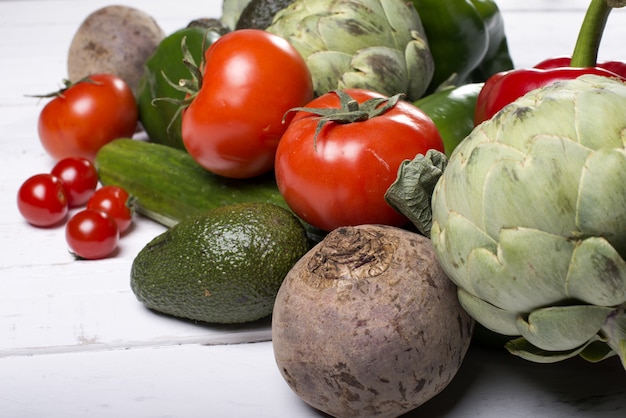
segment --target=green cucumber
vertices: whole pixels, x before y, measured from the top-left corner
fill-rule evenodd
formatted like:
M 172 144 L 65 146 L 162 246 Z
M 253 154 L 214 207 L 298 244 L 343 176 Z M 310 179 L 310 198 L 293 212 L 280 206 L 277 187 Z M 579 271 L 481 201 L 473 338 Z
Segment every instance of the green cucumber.
M 289 209 L 278 189 L 273 174 L 245 180 L 226 178 L 212 174 L 197 164 L 186 151 L 163 145 L 139 140 L 125 139 L 118 139 L 107 144 L 101 148 L 94 160 L 102 185 L 114 185 L 124 188 L 134 199 L 133 204 L 136 212 L 168 227 L 172 226 L 184 219 L 225 205 L 248 202 L 267 202 Z

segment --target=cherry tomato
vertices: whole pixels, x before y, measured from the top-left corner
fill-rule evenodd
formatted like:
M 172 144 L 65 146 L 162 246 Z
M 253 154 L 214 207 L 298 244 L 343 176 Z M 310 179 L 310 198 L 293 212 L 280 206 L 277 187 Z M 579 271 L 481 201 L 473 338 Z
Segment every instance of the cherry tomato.
M 95 191 L 87 204 L 87 209 L 91 209 L 103 211 L 113 218 L 117 224 L 120 234 L 126 231 L 132 222 L 132 211 L 128 204 L 129 202 L 129 195 L 127 191 L 117 186 L 107 185 Z
M 66 240 L 71 250 L 78 258 L 89 259 L 100 259 L 109 256 L 117 247 L 119 239 L 119 233 L 116 222 L 108 215 L 102 211 L 90 209 L 85 209 L 78 212 L 70 218 L 66 226 Z
M 212 44 L 205 53 L 204 78 L 201 89 L 183 115 L 182 126 L 182 138 L 188 152 L 204 168 L 218 175 L 234 178 L 250 178 L 272 170 L 277 145 L 288 124 L 281 123 L 285 112 L 291 108 L 304 105 L 313 98 L 313 87 L 310 73 L 302 56 L 283 38 L 262 30 L 252 29 L 242 29 L 224 35 Z
M 88 159 L 81 157 L 67 157 L 57 162 L 51 171 L 51 173 L 60 179 L 63 184 L 67 194 L 68 203 L 70 207 L 77 207 L 85 205 L 93 194 L 98 184 L 98 174 L 94 164 Z
M 27 179 L 21 186 L 18 191 L 17 201 L 18 209 L 22 216 L 32 225 L 42 227 L 46 227 L 54 225 L 65 219 L 68 212 L 68 202 L 66 192 L 62 183 L 59 178 L 51 174 L 44 173 L 33 176 Z
M 122 79 L 110 74 L 94 74 L 87 80 L 78 82 L 63 90 L 44 106 L 38 119 L 38 131 L 41 142 L 47 153 L 57 160 L 68 157 L 83 157 L 93 161 L 98 150 L 104 145 L 112 140 L 122 137 L 129 137 L 134 134 L 138 119 L 137 105 L 132 91 Z
M 384 194 L 397 177 L 397 172 L 402 161 L 412 159 L 418 154 L 425 154 L 430 148 L 443 152 L 443 142 L 433 121 L 423 112 L 407 102 L 399 101 L 385 112 L 366 120 L 349 123 L 326 122 L 316 134 L 321 117 L 306 111 L 298 111 L 281 140 L 277 149 L 275 172 L 279 190 L 294 213 L 310 224 L 326 231 L 342 226 L 373 223 L 401 226 L 408 220 L 385 202 Z M 339 96 L 333 91 L 315 99 L 305 107 L 309 108 L 340 108 Z M 370 98 L 385 97 L 367 90 L 348 89 L 344 92 L 361 104 Z

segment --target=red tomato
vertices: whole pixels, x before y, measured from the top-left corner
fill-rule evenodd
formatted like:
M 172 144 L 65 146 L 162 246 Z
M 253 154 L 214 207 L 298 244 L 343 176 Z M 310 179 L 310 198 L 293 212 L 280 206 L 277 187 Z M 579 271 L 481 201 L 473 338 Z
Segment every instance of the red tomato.
M 380 115 L 363 121 L 348 123 L 327 122 L 315 137 L 320 117 L 305 111 L 297 112 L 280 142 L 277 150 L 275 170 L 279 190 L 294 213 L 310 224 L 328 232 L 340 226 L 374 223 L 401 226 L 408 220 L 385 202 L 384 194 L 397 177 L 397 172 L 402 161 L 413 158 L 418 154 L 425 154 L 430 148 L 443 152 L 443 142 L 432 120 L 416 107 L 400 100 L 396 105 Z M 340 108 L 337 93 L 331 92 L 317 98 L 306 106 L 310 108 Z M 367 90 L 347 89 L 346 93 L 360 103 L 372 98 L 385 96 Z
M 128 204 L 129 200 L 129 195 L 127 191 L 122 188 L 116 186 L 108 185 L 97 190 L 89 200 L 87 205 L 87 209 L 91 209 L 103 211 L 113 218 L 117 224 L 120 233 L 126 232 L 132 221 L 132 211 Z
M 38 131 L 41 142 L 47 153 L 57 160 L 68 157 L 83 157 L 93 161 L 98 150 L 104 145 L 112 140 L 122 137 L 129 137 L 134 134 L 138 119 L 137 105 L 132 91 L 122 79 L 110 74 L 97 74 L 89 77 L 90 81 L 82 81 L 72 85 L 63 91 L 44 106 L 38 120 Z
M 61 181 L 55 176 L 47 173 L 34 175 L 26 180 L 19 189 L 17 199 L 18 209 L 23 217 L 31 224 L 35 226 L 44 227 L 55 225 L 64 219 L 68 212 L 68 204 L 66 192 Z
M 66 240 L 71 250 L 77 257 L 85 259 L 100 259 L 109 256 L 117 247 L 119 239 L 119 233 L 116 222 L 108 215 L 102 211 L 89 209 L 84 209 L 71 217 L 66 226 Z
M 85 205 L 93 194 L 98 184 L 98 174 L 94 165 L 90 160 L 80 157 L 69 157 L 58 161 L 51 171 L 51 174 L 59 178 L 63 184 L 67 194 L 68 203 L 70 207 L 77 207 Z
M 262 30 L 244 29 L 231 32 L 221 37 L 208 48 L 205 54 L 204 77 L 200 91 L 184 113 L 182 123 L 182 136 L 184 144 L 190 155 L 204 168 L 216 174 L 233 178 L 248 178 L 272 171 L 277 144 L 288 125 L 281 123 L 285 112 L 291 108 L 304 105 L 313 98 L 313 88 L 311 76 L 304 59 L 287 41 L 280 37 Z

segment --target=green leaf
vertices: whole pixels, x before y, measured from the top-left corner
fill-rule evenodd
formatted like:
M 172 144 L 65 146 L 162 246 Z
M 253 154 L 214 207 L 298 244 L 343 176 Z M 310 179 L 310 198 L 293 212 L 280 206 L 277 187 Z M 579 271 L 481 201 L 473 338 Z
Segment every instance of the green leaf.
M 435 186 L 442 175 L 447 164 L 447 157 L 443 153 L 430 149 L 425 156 L 419 153 L 412 161 L 406 160 L 399 167 L 397 179 L 389 188 L 385 194 L 385 198 L 389 205 L 408 218 L 418 229 L 424 235 L 429 238 L 432 225 L 432 214 L 431 199 Z
M 539 309 L 532 312 L 526 320 L 518 318 L 517 325 L 521 335 L 534 345 L 542 349 L 553 351 L 566 351 L 575 349 L 593 340 L 614 308 L 586 305 L 576 305 L 572 306 L 558 306 Z
M 602 328 L 602 333 L 606 340 L 607 345 L 613 349 L 613 350 L 619 357 L 626 371 L 626 304 L 623 304 L 616 309 L 608 318 Z
M 618 253 L 604 237 L 590 237 L 577 243 L 572 256 L 566 279 L 567 291 L 570 296 L 590 304 L 605 306 L 616 306 L 626 302 L 626 263 Z
M 518 336 L 519 333 L 515 324 L 518 314 L 514 312 L 501 309 L 473 295 L 459 287 L 457 294 L 460 302 L 465 311 L 483 326 L 491 331 L 504 336 Z
M 538 363 L 554 363 L 568 359 L 577 356 L 585 347 L 581 347 L 572 350 L 558 351 L 549 351 L 540 349 L 530 343 L 524 338 L 518 338 L 505 344 L 505 347 L 510 353 L 526 360 Z
M 615 352 L 604 342 L 600 341 L 593 341 L 588 345 L 580 352 L 580 356 L 584 359 L 592 363 L 596 363 L 610 357 L 614 356 Z

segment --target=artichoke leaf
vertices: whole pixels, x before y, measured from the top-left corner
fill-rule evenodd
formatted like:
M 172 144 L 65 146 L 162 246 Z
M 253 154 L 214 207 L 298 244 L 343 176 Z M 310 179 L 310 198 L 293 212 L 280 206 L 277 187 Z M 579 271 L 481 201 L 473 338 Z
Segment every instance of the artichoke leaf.
M 493 163 L 492 168 L 484 183 L 485 192 L 483 198 L 487 230 L 491 234 L 496 234 L 500 229 L 515 226 L 532 228 L 567 237 L 578 233 L 575 218 L 579 183 L 583 165 L 590 151 L 571 140 L 556 136 L 538 135 L 533 138 L 527 157 L 522 161 L 516 161 L 501 159 Z
M 307 60 L 307 64 L 310 70 L 320 75 L 313 79 L 314 90 L 318 96 L 340 88 L 338 82 L 345 73 L 351 69 L 352 55 L 333 51 L 320 51 L 310 55 Z
M 573 103 L 569 101 L 572 92 L 559 90 L 551 92 L 555 97 L 549 101 L 542 98 L 548 91 L 541 89 L 533 90 L 502 109 L 499 113 L 492 118 L 493 123 L 488 124 L 491 131 L 489 135 L 494 141 L 511 146 L 526 154 L 534 144 L 534 139 L 540 137 L 557 137 L 567 139 L 576 142 L 577 134 L 576 124 L 554 123 L 560 120 L 575 120 L 576 114 Z M 553 85 L 560 82 L 556 82 L 544 89 L 554 89 Z
M 497 143 L 483 142 L 484 132 L 477 128 L 456 148 L 450 159 L 446 170 L 447 174 L 441 179 L 441 186 L 434 196 L 445 196 L 448 205 L 477 225 L 485 231 L 492 234 L 492 238 L 496 239 L 500 231 L 492 231 L 486 227 L 492 220 L 486 216 L 489 206 L 494 205 L 506 206 L 511 200 L 507 195 L 491 197 L 497 201 L 487 201 L 482 197 L 485 191 L 484 182 L 494 169 L 494 165 L 503 160 L 516 162 L 521 160 L 525 157 L 519 151 L 511 147 L 503 146 Z M 433 220 L 438 220 L 445 214 L 436 210 L 433 205 Z M 434 198 L 434 206 L 438 199 Z M 475 143 L 479 143 L 471 148 Z
M 488 252 L 483 248 L 478 248 L 471 252 L 467 262 L 467 273 L 472 291 L 475 295 L 500 308 L 518 312 L 530 312 L 534 309 L 556 303 L 566 299 L 565 288 L 565 281 L 574 244 L 565 238 L 536 230 L 523 228 L 510 228 L 501 231 L 496 252 Z
M 407 95 L 417 99 L 423 96 L 432 80 L 434 73 L 434 61 L 430 50 L 426 41 L 413 31 L 413 39 L 406 44 L 405 55 L 406 71 Z
M 579 354 L 582 358 L 590 362 L 595 363 L 599 362 L 608 358 L 616 355 L 616 352 L 611 349 L 605 342 L 599 340 L 597 341 L 592 341 L 581 350 Z
M 615 81 L 605 77 L 606 79 L 584 76 L 577 79 L 579 83 L 588 84 L 587 89 L 579 86 L 572 87 L 572 91 L 575 96 L 574 102 L 577 121 L 584 121 L 584 123 L 575 123 L 577 135 L 576 139 L 580 144 L 593 150 L 608 149 L 623 149 L 626 145 L 626 127 L 624 123 L 624 104 L 626 100 L 626 89 L 616 89 L 614 85 Z
M 343 52 L 351 54 L 361 49 L 377 45 L 394 45 L 395 41 L 385 20 L 381 18 L 384 14 L 379 0 L 338 0 L 333 3 L 332 12 L 328 12 L 326 16 L 319 17 L 318 32 L 328 50 Z
M 588 345 L 584 345 L 573 350 L 557 351 L 551 351 L 543 350 L 533 345 L 524 338 L 522 337 L 506 342 L 505 347 L 510 353 L 523 359 L 537 363 L 555 363 L 575 357 L 584 352 Z
M 222 0 L 222 15 L 220 20 L 228 27 L 232 30 L 234 30 L 236 26 L 238 20 L 242 12 L 251 0 Z
M 487 303 L 480 299 L 472 295 L 461 288 L 459 288 L 457 292 L 459 300 L 465 311 L 487 329 L 502 335 L 514 336 L 519 334 L 516 325 L 517 313 L 504 310 Z
M 301 55 L 306 59 L 312 54 L 319 51 L 325 51 L 326 47 L 322 38 L 316 34 L 319 21 L 318 17 L 314 15 L 305 15 L 300 19 L 287 19 L 275 21 L 267 30 L 281 36 L 286 36 L 282 34 L 289 34 L 288 40 Z M 293 29 L 287 29 L 283 27 L 285 25 L 298 25 Z M 297 4 L 292 2 L 292 5 Z
M 595 152 L 589 157 L 584 165 L 580 181 L 580 188 L 576 218 L 576 222 L 583 235 L 590 236 L 601 236 L 606 238 L 622 256 L 626 255 L 626 236 L 623 232 L 626 228 L 626 151 L 622 149 L 603 149 Z
M 506 107 L 493 118 L 494 140 L 505 143 L 526 152 L 532 144 L 528 140 L 540 135 L 551 135 L 567 138 L 591 150 L 603 148 L 623 148 L 625 135 L 623 121 L 623 111 L 626 94 L 624 90 L 615 88 L 615 79 L 590 75 L 586 75 L 573 80 L 559 81 L 538 89 L 533 90 Z M 575 123 L 555 123 L 555 121 L 572 121 Z
M 619 357 L 625 369 L 626 369 L 626 304 L 623 304 L 613 311 L 608 317 L 602 328 L 602 333 L 607 344 Z
M 518 316 L 517 325 L 520 334 L 533 345 L 541 349 L 551 351 L 564 351 L 573 350 L 582 346 L 594 338 L 601 329 L 609 314 L 613 312 L 614 308 L 603 307 L 588 305 L 571 305 L 569 306 L 553 306 L 535 310 L 529 314 L 527 319 Z
M 440 264 L 456 285 L 464 288 L 475 296 L 480 297 L 497 294 L 497 286 L 494 290 L 491 285 L 484 287 L 481 281 L 486 273 L 503 274 L 503 267 L 498 261 L 496 255 L 497 243 L 469 220 L 458 213 L 451 212 L 445 225 L 440 225 L 434 221 L 431 232 L 431 240 L 435 249 L 438 254 L 445 254 L 445 257 L 438 257 Z M 476 271 L 475 265 L 480 265 L 484 269 Z M 483 262 L 476 261 L 475 258 Z
M 401 51 L 382 46 L 378 46 L 359 50 L 353 56 L 351 62 L 351 68 L 343 74 L 339 80 L 338 86 L 340 89 L 351 88 L 362 88 L 372 90 L 388 96 L 407 91 L 408 80 L 404 56 Z
M 579 242 L 574 249 L 566 282 L 568 295 L 572 298 L 591 304 L 602 306 L 615 306 L 626 303 L 626 263 L 606 239 L 598 237 L 590 237 Z
M 395 39 L 395 45 L 397 49 L 403 49 L 405 45 L 413 39 L 418 39 L 427 45 L 425 31 L 419 13 L 411 2 L 405 2 L 393 0 L 380 0 L 381 6 L 389 24 L 390 28 L 389 32 Z M 412 28 L 411 32 L 407 31 L 406 28 Z

